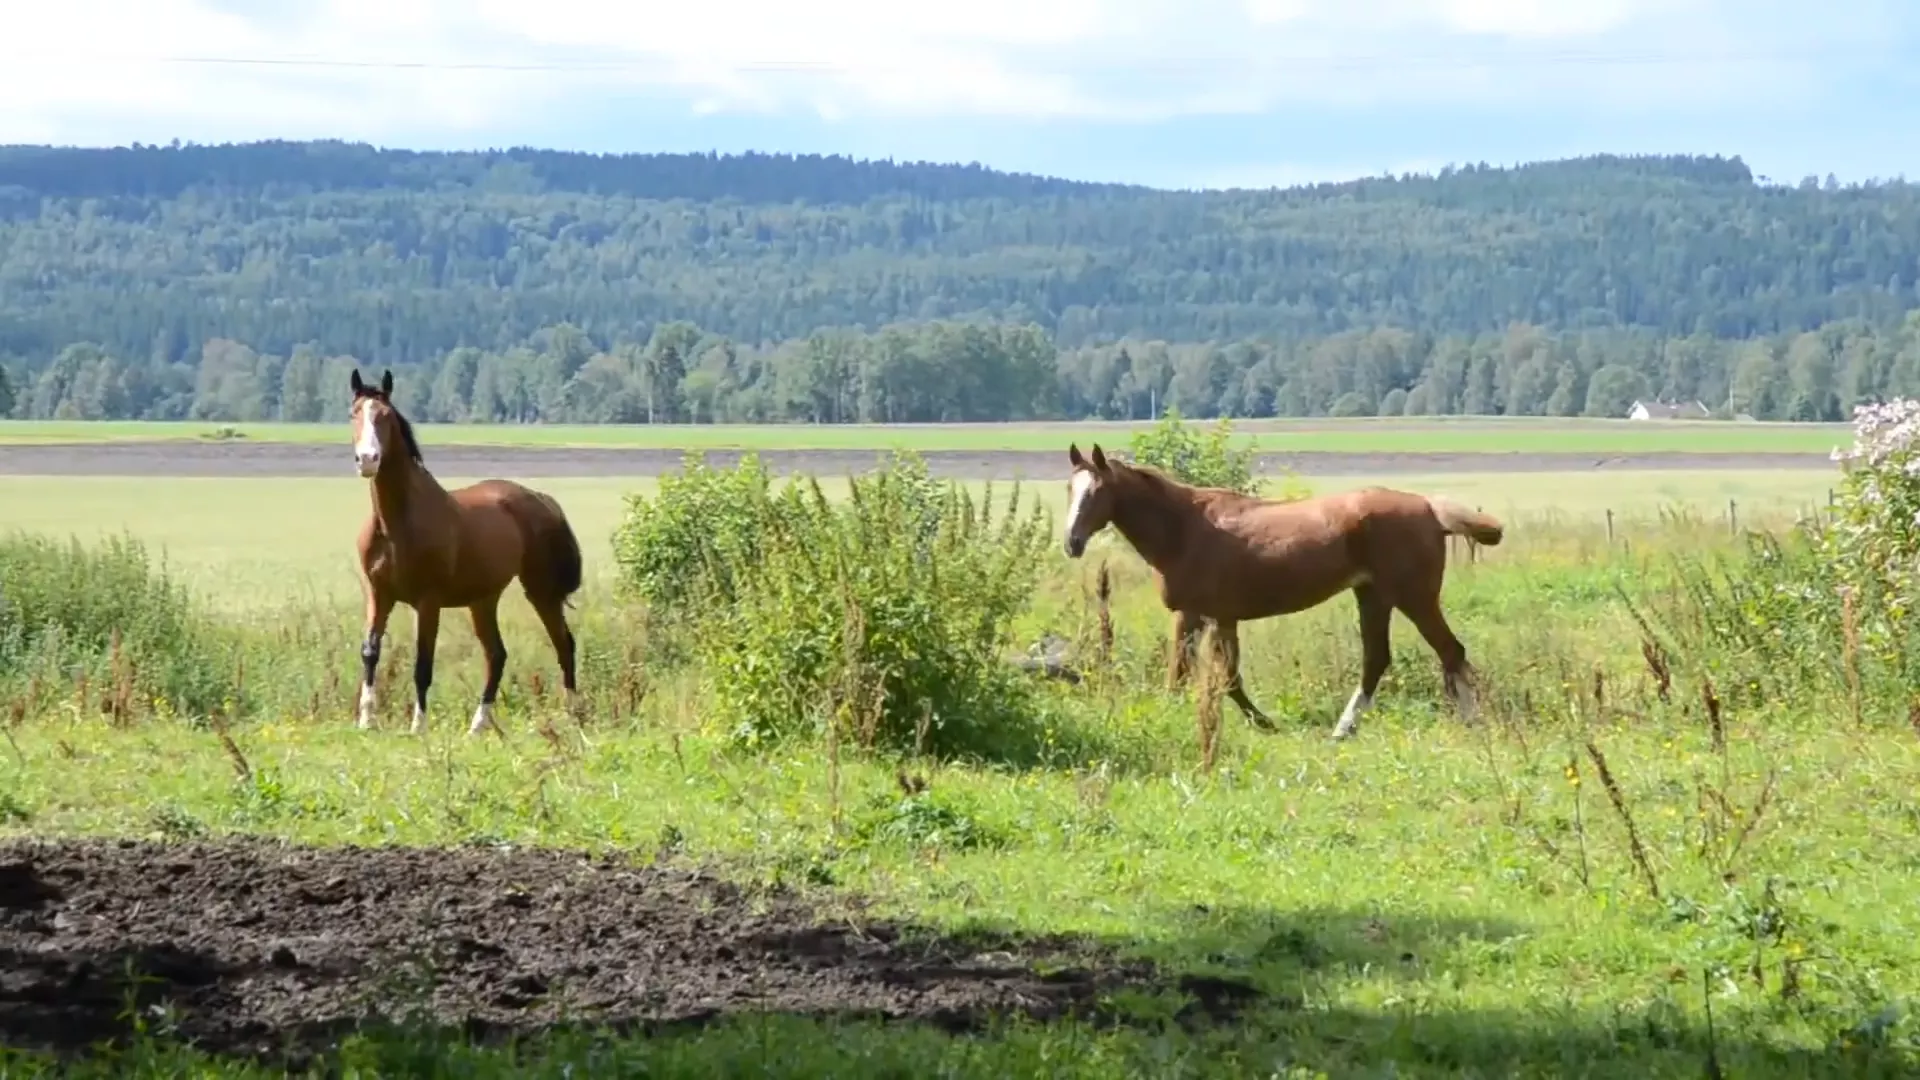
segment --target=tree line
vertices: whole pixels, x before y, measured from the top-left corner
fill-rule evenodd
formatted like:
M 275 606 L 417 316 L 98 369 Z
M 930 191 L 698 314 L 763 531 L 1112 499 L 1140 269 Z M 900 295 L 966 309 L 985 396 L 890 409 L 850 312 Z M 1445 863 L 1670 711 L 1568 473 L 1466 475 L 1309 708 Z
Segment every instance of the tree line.
M 1247 343 L 1220 370 L 1258 367 L 1253 358 L 1358 340 L 1465 341 L 1523 324 L 1553 335 L 1648 340 L 1768 340 L 1859 320 L 1889 334 L 1920 304 L 1920 190 L 1903 182 L 1845 186 L 1811 178 L 1792 188 L 1759 184 L 1739 158 L 1601 156 L 1509 168 L 1470 165 L 1431 176 L 1387 177 L 1274 191 L 1180 192 L 1012 175 L 984 168 L 781 155 L 587 155 L 529 150 L 426 154 L 324 141 L 217 146 L 0 147 L 0 359 L 24 388 L 75 341 L 155 376 L 203 365 L 208 342 L 235 342 L 292 364 L 304 348 L 384 366 L 437 369 L 448 355 L 529 357 L 535 341 L 570 326 L 605 350 L 644 346 L 666 325 L 693 324 L 756 356 L 778 354 L 826 327 L 849 327 L 886 340 L 888 325 L 966 321 L 1033 327 L 1073 353 L 1135 341 Z M 1238 391 L 1244 410 L 1328 408 L 1318 384 L 1268 406 L 1292 382 L 1275 377 Z M 739 375 L 739 408 L 791 413 L 793 404 Z M 886 396 L 871 408 L 919 413 L 980 412 L 981 400 L 935 406 Z M 1370 374 L 1349 390 L 1379 409 L 1381 380 Z M 1063 390 L 1064 408 L 1119 392 Z M 1654 378 L 1645 358 L 1625 365 Z
M 772 346 L 754 346 L 681 321 L 662 325 L 644 339 L 602 339 L 568 323 L 548 327 L 501 351 L 467 346 L 395 366 L 397 402 L 412 415 L 429 421 L 491 423 L 874 423 L 1153 418 L 1170 406 L 1194 417 L 1457 415 L 1623 416 L 1636 399 L 1699 400 L 1718 414 L 1815 421 L 1843 420 L 1853 404 L 1892 395 L 1920 396 L 1920 311 L 1889 327 L 1863 320 L 1837 321 L 1809 331 L 1738 340 L 1633 330 L 1560 330 L 1522 323 L 1484 334 L 1429 335 L 1386 326 L 1294 342 L 1248 340 L 1200 344 L 1136 339 L 1063 348 L 1039 325 L 948 321 L 893 324 L 876 331 L 824 330 Z M 343 420 L 350 370 L 380 364 L 305 342 L 283 355 L 223 337 L 178 361 L 153 354 L 126 356 L 99 342 L 70 343 L 40 370 L 0 371 L 0 415 L 39 419 L 182 419 L 215 422 Z

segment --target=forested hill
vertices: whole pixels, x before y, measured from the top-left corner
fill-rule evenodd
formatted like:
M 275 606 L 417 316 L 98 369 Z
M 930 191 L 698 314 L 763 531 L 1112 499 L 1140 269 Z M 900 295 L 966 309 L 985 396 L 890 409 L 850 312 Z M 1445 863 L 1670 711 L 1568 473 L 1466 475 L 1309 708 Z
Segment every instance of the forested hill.
M 46 197 L 175 197 L 194 189 L 240 194 L 265 192 L 506 190 L 524 194 L 572 192 L 657 200 L 739 200 L 756 203 L 858 204 L 885 195 L 934 200 L 1010 198 L 1152 190 L 1137 186 L 1092 183 L 991 170 L 981 166 L 858 160 L 838 155 L 747 154 L 593 154 L 524 148 L 497 151 L 441 152 L 388 149 L 336 141 L 271 141 L 250 144 L 79 148 L 0 146 L 0 188 L 16 186 Z
M 1496 332 L 1518 321 L 1558 331 L 1615 327 L 1731 339 L 1794 332 L 1849 317 L 1889 327 L 1920 301 L 1920 202 L 1913 186 L 1759 185 L 1738 158 L 1607 157 L 1263 192 L 1173 192 L 1011 175 L 982 168 L 772 155 L 587 155 L 528 150 L 462 154 L 383 151 L 349 143 L 276 143 L 90 150 L 0 147 L 0 351 L 32 373 L 74 341 L 157 363 L 191 362 L 206 341 L 227 338 L 280 357 L 301 345 L 383 364 L 429 363 L 458 345 L 505 351 L 547 327 L 570 323 L 604 346 L 649 340 L 658 325 L 680 319 L 747 345 L 802 337 L 819 328 L 953 317 L 1036 323 L 1066 347 L 1134 336 L 1172 341 L 1301 340 L 1386 327 L 1433 335 Z
M 601 156 L 534 150 L 434 154 L 329 142 L 83 149 L 0 147 L 0 412 L 21 416 L 302 419 L 336 416 L 347 368 L 395 368 L 410 407 L 444 420 L 990 420 L 1044 415 L 1142 417 L 1169 403 L 1192 415 L 1479 413 L 1619 415 L 1636 396 L 1694 399 L 1768 418 L 1839 419 L 1855 401 L 1920 390 L 1920 204 L 1912 185 L 1761 184 L 1738 158 L 1609 156 L 1269 191 L 1179 192 L 1008 174 L 978 167 L 762 154 Z

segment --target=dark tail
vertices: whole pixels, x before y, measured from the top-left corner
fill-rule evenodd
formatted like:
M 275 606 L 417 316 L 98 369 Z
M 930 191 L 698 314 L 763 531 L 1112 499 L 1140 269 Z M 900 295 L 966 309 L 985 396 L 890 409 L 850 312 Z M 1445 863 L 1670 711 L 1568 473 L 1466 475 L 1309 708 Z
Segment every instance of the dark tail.
M 583 557 L 577 539 L 557 501 L 545 493 L 533 492 L 535 505 L 520 504 L 516 514 L 527 540 L 527 560 L 522 576 L 531 594 L 564 602 L 581 588 L 583 581 Z

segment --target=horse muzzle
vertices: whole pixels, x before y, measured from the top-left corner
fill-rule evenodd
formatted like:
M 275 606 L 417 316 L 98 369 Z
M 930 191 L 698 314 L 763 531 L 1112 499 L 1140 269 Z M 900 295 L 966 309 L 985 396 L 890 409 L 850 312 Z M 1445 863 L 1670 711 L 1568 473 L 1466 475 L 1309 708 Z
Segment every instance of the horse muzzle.
M 355 459 L 356 469 L 362 478 L 370 479 L 377 475 L 380 464 L 380 455 L 367 456 L 356 454 Z
M 1066 555 L 1070 558 L 1078 558 L 1082 556 L 1086 548 L 1088 542 L 1086 537 L 1069 535 L 1065 540 L 1064 547 Z

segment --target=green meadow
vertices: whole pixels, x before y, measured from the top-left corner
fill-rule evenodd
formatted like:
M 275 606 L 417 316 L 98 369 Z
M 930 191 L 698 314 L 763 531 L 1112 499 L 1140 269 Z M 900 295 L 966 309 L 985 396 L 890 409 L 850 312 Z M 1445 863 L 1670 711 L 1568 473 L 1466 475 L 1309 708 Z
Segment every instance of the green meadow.
M 368 498 L 358 481 L 0 478 L 10 527 L 91 545 L 124 531 L 187 592 L 194 629 L 168 662 L 245 668 L 228 710 L 230 739 L 279 794 L 264 804 L 217 737 L 170 705 L 118 723 L 78 705 L 52 659 L 0 680 L 0 723 L 15 702 L 0 769 L 0 837 L 256 835 L 314 844 L 530 843 L 685 860 L 746 883 L 788 881 L 929 926 L 1098 937 L 1167 968 L 1241 979 L 1259 995 L 1230 1025 L 1175 1024 L 1164 1002 L 1116 1002 L 1117 1022 L 1031 1021 L 968 1035 L 866 1021 L 738 1019 L 656 1036 L 540 1035 L 506 1048 L 377 1032 L 342 1050 L 343 1075 L 1229 1076 L 1846 1077 L 1913 1075 L 1920 1064 L 1920 746 L 1893 691 L 1855 690 L 1824 667 L 1794 683 L 1712 632 L 1685 584 L 1746 563 L 1745 530 L 1781 528 L 1824 501 L 1833 477 L 1819 471 L 1380 476 L 1391 486 L 1456 495 L 1506 517 L 1507 540 L 1453 560 L 1443 604 L 1485 682 L 1482 722 L 1464 724 L 1442 703 L 1437 662 L 1402 618 L 1394 623 L 1395 664 L 1357 739 L 1334 744 L 1327 732 L 1358 678 L 1360 647 L 1350 601 L 1242 628 L 1245 679 L 1282 730 L 1258 734 L 1202 685 L 1163 686 L 1166 617 L 1137 558 L 1109 536 L 1076 563 L 1052 547 L 1008 651 L 1055 633 L 1085 652 L 1096 635 L 1091 583 L 1103 560 L 1113 573 L 1113 654 L 1085 683 L 1033 686 L 1034 749 L 1021 755 L 940 758 L 801 740 L 742 750 L 715 717 L 715 669 L 676 653 L 616 581 L 610 540 L 635 481 L 531 480 L 560 498 L 587 550 L 590 581 L 575 609 L 588 720 L 567 728 L 551 698 L 554 660 L 517 589 L 502 607 L 510 657 L 499 740 L 464 739 L 482 661 L 463 618 L 443 622 L 429 735 L 403 736 L 413 624 L 397 613 L 383 666 L 382 730 L 352 728 L 361 622 L 351 543 Z M 1325 449 L 1627 449 L 1823 449 L 1838 437 L 1816 428 L 1395 425 L 1257 431 L 1263 445 Z M 75 1067 L 79 1076 L 268 1075 L 269 1065 L 205 1056 L 157 1036 Z M 901 769 L 918 769 L 947 827 L 849 843 L 862 818 L 894 812 Z M 854 428 L 674 431 L 765 448 L 865 437 Z M 499 428 L 498 438 L 646 445 L 644 430 Z M 1074 428 L 995 429 L 993 449 L 1054 447 Z M 973 428 L 928 428 L 920 449 L 985 447 Z M 1058 522 L 1064 483 L 1028 489 Z M 0 1059 L 7 1076 L 54 1068 L 49 1058 Z M 15 574 L 55 574 L 14 544 Z M 154 438 L 152 426 L 104 425 L 125 438 Z M 1312 481 L 1323 492 L 1377 478 Z M 299 436 L 243 424 L 251 439 Z M 535 733 L 557 724 L 569 751 Z

